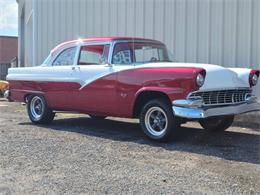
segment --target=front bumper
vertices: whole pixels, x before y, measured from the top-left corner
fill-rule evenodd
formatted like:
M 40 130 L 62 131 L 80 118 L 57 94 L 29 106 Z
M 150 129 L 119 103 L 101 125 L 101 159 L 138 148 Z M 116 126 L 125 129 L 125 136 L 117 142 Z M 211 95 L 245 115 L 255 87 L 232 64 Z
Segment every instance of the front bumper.
M 208 106 L 203 106 L 202 102 L 199 101 L 201 100 L 179 100 L 173 101 L 173 105 L 172 108 L 175 116 L 191 119 L 198 119 L 216 116 L 230 115 L 234 115 L 239 114 L 255 111 L 260 111 L 260 104 L 256 102 L 256 97 L 251 97 L 247 99 L 245 103 L 236 105 L 215 106 L 214 107 Z

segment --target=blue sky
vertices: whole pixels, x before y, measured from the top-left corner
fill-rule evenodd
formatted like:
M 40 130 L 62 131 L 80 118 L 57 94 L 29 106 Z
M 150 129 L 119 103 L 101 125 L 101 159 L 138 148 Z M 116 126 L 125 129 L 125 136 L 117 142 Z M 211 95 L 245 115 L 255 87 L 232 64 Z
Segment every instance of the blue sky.
M 0 35 L 17 36 L 18 34 L 18 5 L 16 2 L 16 0 L 0 0 Z

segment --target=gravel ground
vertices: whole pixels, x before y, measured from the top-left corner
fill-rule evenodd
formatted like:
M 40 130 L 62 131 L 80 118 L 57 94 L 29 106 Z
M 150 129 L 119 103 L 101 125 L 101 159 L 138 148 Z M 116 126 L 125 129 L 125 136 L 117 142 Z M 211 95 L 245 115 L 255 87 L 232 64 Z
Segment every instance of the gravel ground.
M 66 114 L 59 114 L 51 125 L 45 126 L 35 126 L 30 123 L 25 112 L 25 107 L 17 103 L 11 103 L 0 100 L 0 194 L 260 194 L 260 123 L 249 125 L 244 122 L 240 128 L 241 121 L 237 121 L 232 128 L 225 132 L 217 134 L 210 134 L 205 132 L 195 123 L 189 123 L 181 128 L 177 140 L 169 143 L 156 143 L 146 139 L 143 135 L 137 121 L 124 119 L 111 118 L 101 121 L 94 121 L 84 115 Z

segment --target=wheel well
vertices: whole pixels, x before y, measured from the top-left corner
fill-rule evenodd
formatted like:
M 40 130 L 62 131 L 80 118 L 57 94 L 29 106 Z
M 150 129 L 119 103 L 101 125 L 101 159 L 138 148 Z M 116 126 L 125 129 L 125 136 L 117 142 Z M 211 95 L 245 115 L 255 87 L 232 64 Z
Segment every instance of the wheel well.
M 40 95 L 41 94 L 33 93 L 29 93 L 25 95 L 24 96 L 24 101 L 26 104 L 29 100 L 29 97 L 32 96 L 36 95 Z
M 138 117 L 140 113 L 143 106 L 149 101 L 155 99 L 163 99 L 169 103 L 170 106 L 171 104 L 171 102 L 169 98 L 166 93 L 155 91 L 143 91 L 145 92 L 141 92 L 136 99 L 134 104 L 133 115 L 134 117 Z
M 26 94 L 24 97 L 24 102 L 27 103 L 28 102 L 28 98 L 32 95 L 34 94 Z

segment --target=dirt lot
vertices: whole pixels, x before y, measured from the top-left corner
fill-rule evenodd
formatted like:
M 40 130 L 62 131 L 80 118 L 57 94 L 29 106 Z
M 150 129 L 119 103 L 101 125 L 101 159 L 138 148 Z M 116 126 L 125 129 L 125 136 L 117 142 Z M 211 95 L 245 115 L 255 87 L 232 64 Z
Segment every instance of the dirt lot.
M 180 134 L 175 142 L 160 144 L 147 140 L 143 135 L 136 121 L 111 118 L 101 121 L 94 121 L 83 115 L 59 114 L 50 126 L 34 126 L 29 121 L 24 107 L 17 103 L 9 103 L 2 100 L 0 104 L 0 194 L 115 194 L 227 194 L 260 194 L 260 125 L 237 122 L 228 131 L 218 134 L 210 134 L 205 132 L 195 123 L 190 123 L 180 129 Z M 243 124 L 243 128 L 236 126 Z

